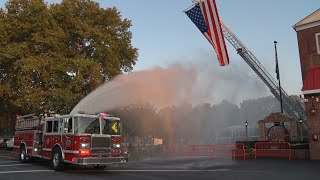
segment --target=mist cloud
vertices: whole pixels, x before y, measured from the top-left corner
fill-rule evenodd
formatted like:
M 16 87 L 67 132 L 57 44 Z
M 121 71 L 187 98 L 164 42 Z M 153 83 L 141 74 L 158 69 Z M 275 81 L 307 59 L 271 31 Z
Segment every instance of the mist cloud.
M 229 101 L 234 104 L 238 104 L 247 99 L 262 97 L 268 95 L 269 91 L 263 83 L 243 61 L 239 59 L 231 60 L 231 64 L 226 67 L 219 67 L 215 59 L 201 55 L 193 59 L 189 59 L 164 67 L 156 67 L 146 70 L 119 75 L 111 81 L 107 82 L 99 87 L 79 102 L 77 106 L 73 109 L 71 113 L 77 113 L 77 111 L 95 112 L 99 112 L 133 104 L 144 104 L 149 103 L 158 108 L 186 103 L 195 105 L 203 103 L 215 104 L 225 100 Z

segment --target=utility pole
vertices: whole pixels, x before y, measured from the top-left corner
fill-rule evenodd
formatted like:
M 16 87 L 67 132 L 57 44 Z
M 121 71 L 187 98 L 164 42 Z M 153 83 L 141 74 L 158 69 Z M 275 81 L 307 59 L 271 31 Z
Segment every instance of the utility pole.
M 303 124 L 302 118 L 299 119 L 300 131 L 300 140 L 303 141 L 304 139 L 303 130 L 302 126 L 303 126 L 302 122 Z
M 279 90 L 280 98 L 281 112 L 283 115 L 283 111 L 282 98 L 282 94 L 280 76 L 278 61 L 277 50 L 277 41 L 274 41 L 275 51 L 275 56 L 276 66 L 276 70 L 275 70 L 277 75 L 277 79 L 279 83 Z
M 245 124 L 246 130 L 246 141 L 250 140 L 249 139 L 248 132 L 248 122 L 246 120 Z

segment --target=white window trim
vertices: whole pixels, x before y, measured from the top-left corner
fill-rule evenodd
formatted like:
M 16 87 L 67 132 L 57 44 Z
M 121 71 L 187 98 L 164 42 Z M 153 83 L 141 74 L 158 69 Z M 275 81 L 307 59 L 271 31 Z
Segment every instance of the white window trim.
M 320 42 L 320 33 L 316 33 L 315 35 L 316 41 L 317 53 L 320 54 L 320 47 L 319 42 L 320 44 L 319 40 Z M 318 37 L 319 37 L 319 38 L 318 39 Z

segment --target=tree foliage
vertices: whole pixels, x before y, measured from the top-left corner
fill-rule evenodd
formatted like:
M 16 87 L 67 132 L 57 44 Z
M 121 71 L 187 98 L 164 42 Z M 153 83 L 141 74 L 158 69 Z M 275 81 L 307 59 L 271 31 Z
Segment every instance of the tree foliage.
M 271 96 L 261 98 L 243 101 L 239 106 L 223 100 L 221 103 L 215 105 L 209 104 L 200 104 L 196 106 L 192 106 L 191 104 L 182 104 L 178 106 L 171 107 L 167 107 L 160 109 L 156 109 L 150 105 L 142 105 L 130 106 L 110 111 L 113 114 L 121 118 L 123 125 L 123 131 L 124 137 L 128 137 L 133 138 L 137 136 L 142 139 L 150 136 L 163 139 L 165 144 L 175 143 L 196 144 L 210 144 L 217 143 L 216 138 L 228 138 L 233 136 L 233 134 L 228 127 L 238 128 L 238 131 L 245 130 L 244 124 L 247 120 L 250 130 L 249 134 L 257 136 L 259 131 L 257 122 L 273 112 L 278 112 L 280 109 L 280 105 L 277 99 Z
M 64 0 L 59 4 L 48 5 L 42 0 L 8 0 L 4 8 L 0 10 L 0 96 L 1 114 L 20 114 L 36 112 L 44 108 L 56 110 L 60 113 L 68 113 L 78 101 L 102 83 L 121 73 L 131 71 L 137 60 L 137 49 L 131 46 L 132 35 L 129 29 L 132 23 L 127 19 L 122 19 L 120 12 L 115 8 L 101 8 L 98 3 L 88 0 Z

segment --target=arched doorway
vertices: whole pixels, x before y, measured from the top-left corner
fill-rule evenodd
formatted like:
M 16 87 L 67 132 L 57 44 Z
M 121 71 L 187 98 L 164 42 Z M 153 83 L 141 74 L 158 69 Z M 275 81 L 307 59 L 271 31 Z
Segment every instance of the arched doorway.
M 259 129 L 260 131 L 259 140 L 264 141 L 296 141 L 300 139 L 301 134 L 300 132 L 301 128 L 298 120 L 293 118 L 291 118 L 279 112 L 277 113 L 272 113 L 268 116 L 263 119 L 263 120 L 258 121 Z
M 290 135 L 288 130 L 285 126 L 281 125 L 273 125 L 273 126 L 269 128 L 267 133 L 267 137 L 269 141 L 290 141 Z

